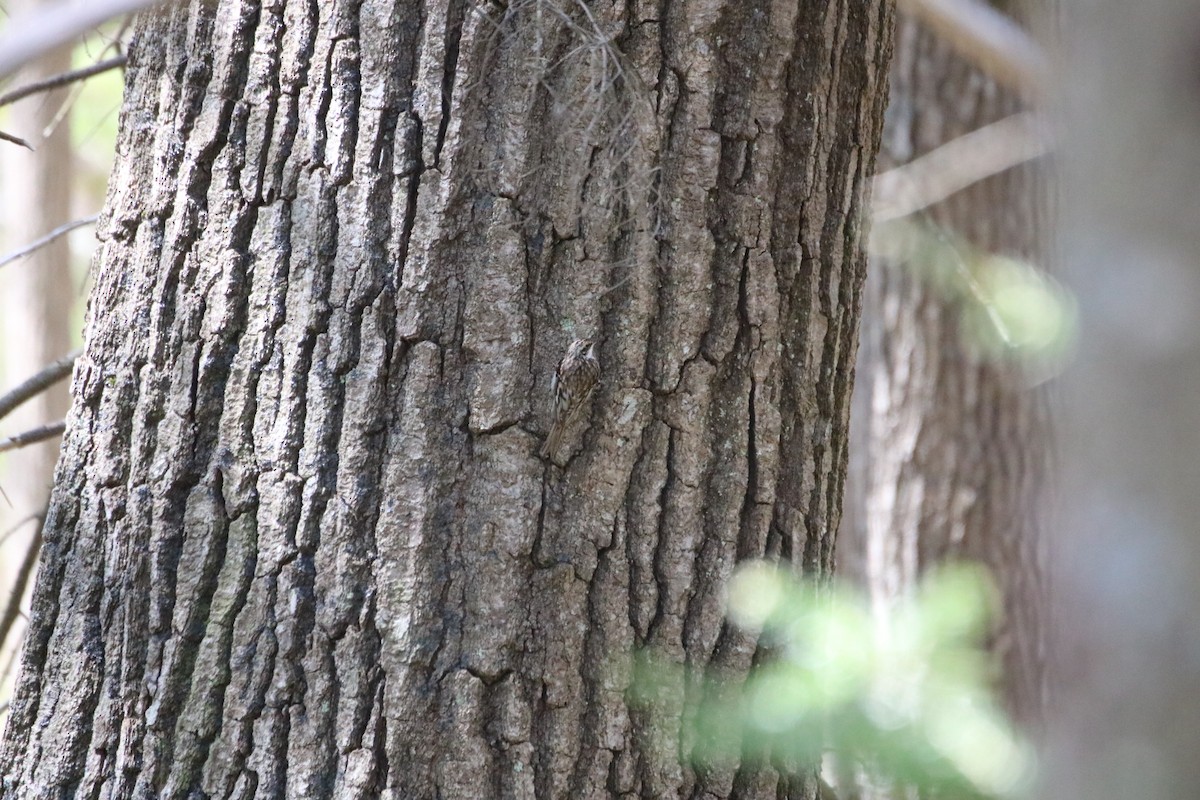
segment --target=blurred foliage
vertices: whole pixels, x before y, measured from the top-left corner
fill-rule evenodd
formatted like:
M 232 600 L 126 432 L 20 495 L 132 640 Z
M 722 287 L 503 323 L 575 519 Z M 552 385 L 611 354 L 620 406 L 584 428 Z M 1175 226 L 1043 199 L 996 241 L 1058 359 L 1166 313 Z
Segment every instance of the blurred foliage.
M 1019 259 L 980 251 L 943 228 L 908 217 L 876 226 L 870 244 L 872 254 L 905 265 L 949 304 L 959 309 L 964 344 L 974 353 L 989 359 L 1012 359 L 1041 380 L 1058 373 L 1069 354 L 1077 333 L 1077 312 L 1074 297 L 1042 270 Z
M 864 765 L 880 777 L 958 798 L 1007 798 L 1027 789 L 1033 765 L 1031 748 L 1017 737 L 996 705 L 990 687 L 990 660 L 979 644 L 996 594 L 982 569 L 959 565 L 931 573 L 914 596 L 896 606 L 885 624 L 874 621 L 864 599 L 846 589 L 820 590 L 795 578 L 785 568 L 755 561 L 738 568 L 729 585 L 728 616 L 746 631 L 759 634 L 759 648 L 772 654 L 743 681 L 732 676 L 691 674 L 650 652 L 643 653 L 635 673 L 635 697 L 652 711 L 684 684 L 700 685 L 700 699 L 683 713 L 691 722 L 685 737 L 696 766 L 728 766 L 742 759 L 766 759 L 809 771 L 828 752 Z

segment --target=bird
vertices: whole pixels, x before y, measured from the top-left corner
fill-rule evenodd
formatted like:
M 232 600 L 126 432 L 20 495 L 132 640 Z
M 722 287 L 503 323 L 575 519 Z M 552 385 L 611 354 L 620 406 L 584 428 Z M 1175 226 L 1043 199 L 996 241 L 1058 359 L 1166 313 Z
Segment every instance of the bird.
M 601 370 L 596 350 L 597 340 L 588 338 L 574 340 L 559 363 L 551 380 L 554 419 L 541 451 L 541 458 L 552 458 L 558 451 L 563 434 L 580 413 L 599 380 Z

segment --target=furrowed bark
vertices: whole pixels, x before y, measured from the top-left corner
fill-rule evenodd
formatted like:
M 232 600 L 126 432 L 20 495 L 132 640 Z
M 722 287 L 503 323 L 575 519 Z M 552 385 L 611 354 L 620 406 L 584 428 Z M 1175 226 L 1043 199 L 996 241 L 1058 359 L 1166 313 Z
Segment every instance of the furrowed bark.
M 761 767 L 699 772 L 688 764 L 681 720 L 686 687 L 649 712 L 629 706 L 629 649 L 647 644 L 695 667 L 747 668 L 756 645 L 723 625 L 720 587 L 737 559 L 766 553 L 791 558 L 813 577 L 829 576 L 846 464 L 846 427 L 863 271 L 863 217 L 881 123 L 892 8 L 882 0 L 796 4 L 699 2 L 603 6 L 526 0 L 508 5 L 196 2 L 142 18 L 132 50 L 119 156 L 102 229 L 105 238 L 53 505 L 25 664 L 0 765 L 19 798 L 57 791 L 115 797 L 400 797 L 815 796 L 815 783 Z M 536 457 L 550 420 L 549 375 L 572 337 L 599 334 L 603 375 L 563 470 Z

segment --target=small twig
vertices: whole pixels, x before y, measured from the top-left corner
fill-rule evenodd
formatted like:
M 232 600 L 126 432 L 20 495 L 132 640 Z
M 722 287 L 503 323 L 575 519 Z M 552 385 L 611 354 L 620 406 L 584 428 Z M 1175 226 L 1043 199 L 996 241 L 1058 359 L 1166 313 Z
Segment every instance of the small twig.
M 614 291 L 629 282 L 634 277 L 636 273 L 631 273 L 613 285 L 608 287 L 599 294 L 595 299 L 598 299 Z M 630 264 L 626 266 L 635 266 L 635 264 Z
M 38 443 L 62 434 L 65 430 L 65 419 L 54 423 L 50 423 L 24 432 L 15 436 L 0 440 L 0 453 Z
M 0 674 L 0 684 L 3 684 L 16 666 L 18 665 L 23 649 L 24 640 L 28 632 L 28 623 L 18 632 L 9 633 L 13 640 L 9 652 L 8 657 Z M 0 706 L 0 715 L 5 714 L 10 706 L 8 701 Z
M 135 12 L 154 4 L 155 0 L 92 0 L 85 4 L 59 2 L 51 4 L 38 11 L 10 20 L 0 41 L 0 80 L 45 52 L 68 42 L 108 20 L 128 13 Z
M 0 419 L 5 417 L 24 402 L 35 396 L 69 375 L 76 360 L 82 351 L 76 350 L 49 365 L 14 388 L 0 398 Z
M 6 93 L 0 96 L 0 107 L 8 105 L 31 95 L 52 90 L 125 65 L 128 59 L 124 54 L 109 59 L 95 63 L 89 66 L 59 74 L 43 80 L 34 82 Z
M 15 575 L 11 585 L 11 592 L 9 600 L 0 616 L 0 645 L 7 641 L 11 629 L 20 614 L 20 604 L 30 579 L 36 567 L 42 543 L 42 521 L 45 515 L 44 510 L 39 518 L 37 529 L 27 548 L 24 558 Z
M 900 218 L 935 204 L 966 187 L 1047 153 L 1051 148 L 1042 123 L 1033 113 L 1026 112 L 1007 117 L 959 137 L 908 163 L 879 174 L 874 178 L 872 209 L 874 222 L 881 223 Z
M 26 140 L 11 134 L 1 131 L 0 132 L 0 140 L 2 140 L 10 142 L 26 148 L 33 151 L 34 149 Z
M 898 9 L 912 15 L 947 42 L 965 58 L 974 63 L 998 82 L 1016 90 L 1036 96 L 1045 92 L 1049 71 L 1047 58 L 1036 42 L 1013 20 L 980 0 L 898 0 Z
M 31 521 L 42 518 L 37 514 L 31 514 L 24 518 L 11 527 L 0 536 L 0 546 L 10 537 Z
M 0 267 L 29 255 L 42 247 L 47 245 L 64 235 L 76 229 L 96 222 L 100 214 L 93 215 L 66 223 L 53 230 L 47 234 L 22 248 L 0 257 Z

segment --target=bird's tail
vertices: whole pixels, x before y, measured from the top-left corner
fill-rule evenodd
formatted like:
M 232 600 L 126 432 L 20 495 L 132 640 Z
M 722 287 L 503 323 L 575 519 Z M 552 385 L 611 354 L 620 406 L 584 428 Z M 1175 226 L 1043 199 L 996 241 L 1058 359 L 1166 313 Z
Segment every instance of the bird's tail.
M 561 415 L 552 425 L 541 450 L 540 454 L 542 458 L 551 458 L 558 452 L 565 426 L 565 420 Z

